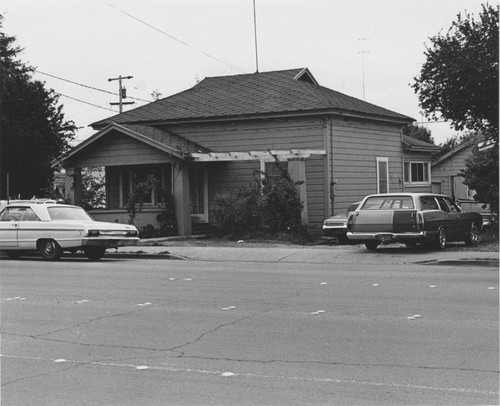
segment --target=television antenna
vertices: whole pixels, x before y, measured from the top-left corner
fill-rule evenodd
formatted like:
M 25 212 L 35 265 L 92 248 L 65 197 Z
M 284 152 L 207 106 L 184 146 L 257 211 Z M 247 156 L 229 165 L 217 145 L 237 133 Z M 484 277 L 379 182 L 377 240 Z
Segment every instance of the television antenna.
M 362 84 L 363 96 L 363 100 L 365 100 L 365 55 L 370 52 L 364 49 L 361 51 L 357 53 L 362 54 Z M 366 37 L 364 38 L 358 38 L 358 41 L 365 41 L 371 39 Z

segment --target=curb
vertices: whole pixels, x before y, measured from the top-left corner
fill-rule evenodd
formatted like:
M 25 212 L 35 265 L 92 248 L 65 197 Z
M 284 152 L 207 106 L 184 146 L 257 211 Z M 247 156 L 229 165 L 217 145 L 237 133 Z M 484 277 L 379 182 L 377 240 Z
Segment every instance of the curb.
M 138 259 L 136 258 L 145 259 L 185 260 L 186 258 L 179 256 L 171 254 L 168 252 L 162 253 L 162 252 L 153 254 L 144 252 L 139 252 L 135 253 L 106 253 L 103 258 L 104 259 L 108 258 L 119 259 Z M 66 253 L 60 258 L 74 258 L 87 259 L 83 253 Z M 20 257 L 37 258 L 42 260 L 41 256 L 35 252 L 27 252 Z M 2 252 L 0 252 L 0 260 L 9 260 L 9 258 Z

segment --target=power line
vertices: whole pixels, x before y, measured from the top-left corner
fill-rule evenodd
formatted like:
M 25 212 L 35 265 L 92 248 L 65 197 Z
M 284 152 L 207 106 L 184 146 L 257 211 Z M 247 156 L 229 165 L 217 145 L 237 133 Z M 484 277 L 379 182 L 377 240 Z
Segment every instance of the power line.
M 89 102 L 84 101 L 70 96 L 68 96 L 59 92 L 55 91 L 58 95 L 65 97 L 69 99 L 95 107 L 115 112 L 116 114 L 116 111 L 112 109 L 94 104 Z
M 112 92 L 102 89 L 97 88 L 87 85 L 80 83 L 67 79 L 54 75 L 43 72 L 37 69 L 35 71 L 43 75 L 44 75 L 63 81 L 70 83 L 93 90 L 109 94 L 116 96 L 119 94 Z M 149 103 L 152 102 L 149 100 L 145 100 L 141 99 L 130 96 L 128 98 L 132 99 Z
M 221 63 L 242 73 L 247 73 L 234 66 L 210 54 L 191 45 L 165 32 L 142 20 L 120 9 L 109 3 L 106 3 L 111 7 L 115 9 L 133 19 L 141 23 L 162 34 L 202 54 Z

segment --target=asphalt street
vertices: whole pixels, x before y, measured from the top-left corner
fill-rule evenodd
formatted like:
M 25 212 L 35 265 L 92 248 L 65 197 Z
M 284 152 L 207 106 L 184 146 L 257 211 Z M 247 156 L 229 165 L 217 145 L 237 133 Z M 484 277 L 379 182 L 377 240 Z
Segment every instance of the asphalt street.
M 96 263 L 79 258 L 64 258 L 55 264 L 30 257 L 19 261 L 0 261 L 2 358 L 1 381 L 2 405 L 208 405 L 393 404 L 499 404 L 498 267 L 490 262 L 470 261 L 478 256 L 444 254 L 437 259 L 424 254 L 410 259 L 399 251 L 383 251 L 372 255 L 353 249 L 346 254 L 336 253 L 337 260 L 326 261 L 322 250 L 278 251 L 264 249 L 252 259 L 241 250 L 221 250 L 228 258 L 221 258 L 221 251 L 205 249 L 205 256 L 181 260 L 110 257 Z M 493 257 L 489 252 L 482 260 Z

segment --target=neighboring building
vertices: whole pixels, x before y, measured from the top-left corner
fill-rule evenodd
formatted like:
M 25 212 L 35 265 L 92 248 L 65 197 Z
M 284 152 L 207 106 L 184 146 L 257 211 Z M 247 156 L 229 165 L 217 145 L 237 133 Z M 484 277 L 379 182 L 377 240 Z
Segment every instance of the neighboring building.
M 459 146 L 436 160 L 432 164 L 432 187 L 434 192 L 441 193 L 451 196 L 463 209 L 461 210 L 488 213 L 488 210 L 482 208 L 483 204 L 477 202 L 474 198 L 475 192 L 463 183 L 464 178 L 461 174 L 461 170 L 466 168 L 465 161 L 471 154 L 473 149 L 477 144 L 477 140 L 473 140 Z
M 431 174 L 431 161 L 432 155 L 440 151 L 440 147 L 405 135 L 404 134 L 403 139 L 404 173 L 403 178 L 405 191 L 417 193 L 420 192 L 428 192 L 432 191 L 431 184 L 432 179 Z
M 107 204 L 106 209 L 93 211 L 94 218 L 112 221 L 127 221 L 125 206 L 127 195 L 134 181 L 144 180 L 148 174 L 154 174 L 163 187 L 169 188 L 174 195 L 179 234 L 189 235 L 196 224 L 212 222 L 209 203 L 215 194 L 249 185 L 261 171 L 271 171 L 276 161 L 286 167 L 297 184 L 304 207 L 302 221 L 319 231 L 325 217 L 342 211 L 352 203 L 371 193 L 408 190 L 419 191 L 431 189 L 429 163 L 434 146 L 404 137 L 401 128 L 415 120 L 409 117 L 320 86 L 307 68 L 280 71 L 207 78 L 188 90 L 92 124 L 97 132 L 59 161 L 69 174 L 66 192 L 77 205 L 81 198 L 81 167 L 105 167 Z M 155 217 L 158 212 L 157 195 L 153 189 L 137 219 L 138 225 L 155 224 Z

